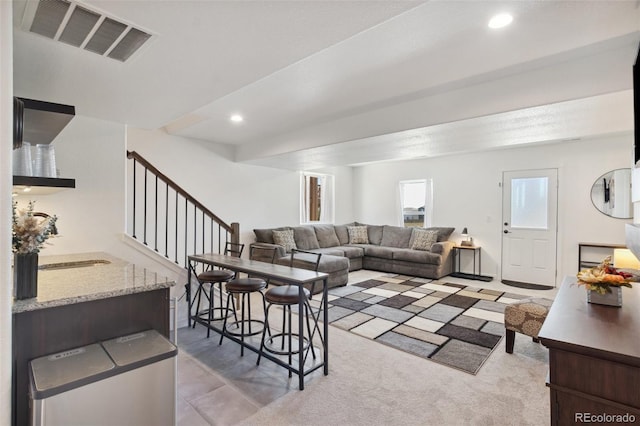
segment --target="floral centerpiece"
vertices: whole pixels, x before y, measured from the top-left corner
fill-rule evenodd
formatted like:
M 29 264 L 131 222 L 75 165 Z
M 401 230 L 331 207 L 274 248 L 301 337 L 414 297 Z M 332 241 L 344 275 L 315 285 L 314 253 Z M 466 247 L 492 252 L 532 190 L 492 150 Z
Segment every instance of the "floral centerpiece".
M 612 287 L 632 287 L 631 282 L 635 280 L 634 275 L 624 271 L 618 270 L 611 265 L 611 256 L 607 256 L 600 264 L 592 268 L 581 270 L 577 275 L 579 285 L 583 286 L 588 290 L 594 291 L 602 295 L 612 292 Z
M 14 284 L 15 296 L 18 300 L 35 297 L 37 293 L 38 254 L 48 239 L 57 233 L 56 225 L 57 217 L 42 213 L 34 212 L 34 202 L 30 201 L 26 210 L 18 210 L 15 200 L 12 204 L 12 250 L 14 254 Z
M 34 213 L 34 201 L 30 201 L 26 210 L 17 211 L 17 202 L 12 202 L 12 220 L 13 224 L 12 231 L 12 246 L 13 252 L 18 254 L 37 253 L 42 249 L 47 239 L 53 235 L 57 234 L 56 226 L 57 216 L 49 216 L 42 213 Z

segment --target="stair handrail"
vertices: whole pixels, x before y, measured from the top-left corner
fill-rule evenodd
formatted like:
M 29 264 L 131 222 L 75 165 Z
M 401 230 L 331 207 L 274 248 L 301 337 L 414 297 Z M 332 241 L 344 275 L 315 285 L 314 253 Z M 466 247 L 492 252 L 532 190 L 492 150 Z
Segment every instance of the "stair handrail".
M 234 237 L 239 238 L 236 234 L 236 230 L 233 224 L 228 224 L 212 212 L 184 189 L 154 166 L 147 160 L 135 151 L 127 151 L 127 159 L 134 159 L 157 176 L 188 201 L 193 204 L 226 230 L 232 234 L 232 240 Z

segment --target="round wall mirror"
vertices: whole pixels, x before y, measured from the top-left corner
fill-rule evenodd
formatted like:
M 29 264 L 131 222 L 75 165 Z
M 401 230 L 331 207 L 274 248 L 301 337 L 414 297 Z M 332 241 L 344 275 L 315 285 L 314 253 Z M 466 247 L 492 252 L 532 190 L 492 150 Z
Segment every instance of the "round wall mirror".
M 591 189 L 591 199 L 595 207 L 604 214 L 614 218 L 629 219 L 633 217 L 633 206 L 631 200 L 631 169 L 626 168 L 624 169 L 618 169 L 608 172 L 596 179 Z

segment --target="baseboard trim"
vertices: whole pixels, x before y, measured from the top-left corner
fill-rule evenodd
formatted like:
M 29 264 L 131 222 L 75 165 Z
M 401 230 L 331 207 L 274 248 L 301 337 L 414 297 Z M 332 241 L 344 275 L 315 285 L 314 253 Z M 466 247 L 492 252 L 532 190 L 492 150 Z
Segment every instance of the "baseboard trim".
M 480 281 L 489 282 L 493 280 L 493 277 L 484 275 L 465 273 L 459 272 L 455 272 L 450 274 L 451 277 L 463 278 L 464 279 L 476 280 Z
M 552 286 L 537 284 L 521 282 L 508 280 L 501 280 L 502 283 L 506 285 L 520 288 L 536 290 L 550 290 L 554 288 L 554 286 Z

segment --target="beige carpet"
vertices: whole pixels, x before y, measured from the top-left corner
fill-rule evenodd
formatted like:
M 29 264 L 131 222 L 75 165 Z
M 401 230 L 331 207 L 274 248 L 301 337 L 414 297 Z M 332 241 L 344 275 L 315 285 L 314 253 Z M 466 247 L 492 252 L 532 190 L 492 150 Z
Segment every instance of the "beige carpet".
M 330 333 L 330 375 L 315 374 L 307 379 L 305 391 L 293 390 L 260 410 L 255 414 L 239 424 L 244 425 L 489 425 L 541 425 L 549 423 L 549 392 L 545 385 L 548 365 L 546 348 L 521 335 L 516 336 L 514 355 L 505 354 L 502 344 L 495 350 L 476 376 L 471 375 L 386 346 L 331 326 Z

